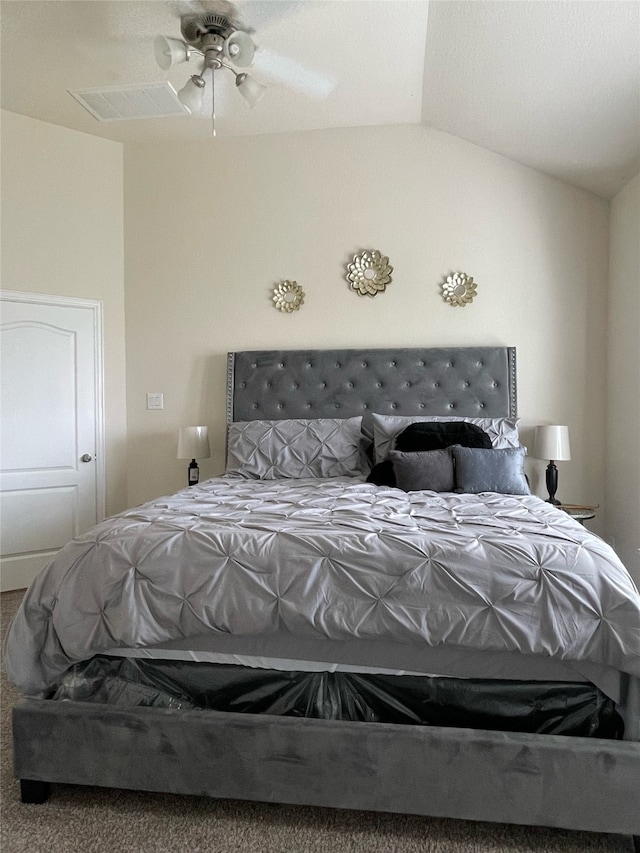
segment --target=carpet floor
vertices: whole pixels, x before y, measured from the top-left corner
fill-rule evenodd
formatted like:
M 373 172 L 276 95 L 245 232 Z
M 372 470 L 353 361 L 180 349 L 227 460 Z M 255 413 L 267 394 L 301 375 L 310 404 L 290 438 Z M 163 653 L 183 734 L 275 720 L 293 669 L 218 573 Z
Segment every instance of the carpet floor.
M 54 784 L 50 799 L 43 805 L 25 805 L 20 802 L 19 787 L 12 773 L 11 708 L 20 699 L 17 691 L 1 672 L 0 788 L 1 792 L 0 850 L 5 853 L 108 853 L 270 853 L 630 853 L 633 848 L 630 837 L 444 819 L 234 801 Z M 2 639 L 23 594 L 18 591 L 0 595 Z

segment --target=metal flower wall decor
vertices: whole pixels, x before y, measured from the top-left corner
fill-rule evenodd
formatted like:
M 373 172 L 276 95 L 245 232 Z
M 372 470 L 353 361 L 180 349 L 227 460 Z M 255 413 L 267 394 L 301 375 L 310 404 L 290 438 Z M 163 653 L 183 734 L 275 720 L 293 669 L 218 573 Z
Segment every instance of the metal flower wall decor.
M 471 276 L 461 272 L 456 272 L 448 276 L 442 285 L 443 297 L 446 302 L 455 307 L 463 307 L 472 302 L 473 298 L 477 295 L 477 285 Z
M 366 250 L 354 256 L 353 262 L 348 265 L 346 278 L 353 290 L 361 296 L 368 296 L 373 297 L 386 289 L 387 284 L 391 282 L 392 278 L 393 267 L 389 265 L 389 258 L 384 256 L 378 250 Z
M 298 310 L 304 301 L 304 292 L 301 286 L 295 281 L 284 280 L 272 290 L 274 294 L 272 299 L 276 308 L 283 312 L 290 313 Z

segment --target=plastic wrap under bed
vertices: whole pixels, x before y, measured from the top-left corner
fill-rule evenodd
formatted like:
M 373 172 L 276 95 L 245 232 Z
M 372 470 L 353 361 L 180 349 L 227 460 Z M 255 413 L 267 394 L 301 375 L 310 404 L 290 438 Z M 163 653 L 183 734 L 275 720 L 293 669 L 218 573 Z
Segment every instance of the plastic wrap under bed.
M 612 701 L 593 685 L 587 683 L 460 679 L 444 677 L 335 672 L 282 671 L 221 664 L 174 661 L 153 661 L 103 656 L 97 656 L 71 668 L 62 679 L 52 699 L 95 702 L 124 706 L 150 706 L 306 717 L 337 720 L 444 726 L 619 739 L 623 736 L 623 722 Z

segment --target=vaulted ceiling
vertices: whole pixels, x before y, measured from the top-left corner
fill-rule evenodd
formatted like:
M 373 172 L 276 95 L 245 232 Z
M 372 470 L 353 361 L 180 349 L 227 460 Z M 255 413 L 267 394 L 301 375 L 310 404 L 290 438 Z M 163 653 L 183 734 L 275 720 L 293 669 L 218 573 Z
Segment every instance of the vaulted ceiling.
M 223 69 L 215 73 L 215 128 L 217 137 L 346 127 L 420 123 L 443 130 L 603 196 L 611 198 L 640 167 L 640 3 L 635 0 L 347 0 L 240 0 L 234 4 L 258 47 L 249 74 L 269 87 L 265 97 L 251 110 L 235 90 L 233 75 Z M 154 39 L 159 34 L 180 39 L 180 15 L 216 5 L 215 0 L 172 2 L 165 0 L 1 0 L 1 104 L 4 109 L 117 141 L 211 138 L 212 129 L 210 85 L 202 114 L 100 123 L 69 94 L 68 90 L 170 81 L 177 90 L 200 68 L 193 61 L 162 72 L 154 58 Z

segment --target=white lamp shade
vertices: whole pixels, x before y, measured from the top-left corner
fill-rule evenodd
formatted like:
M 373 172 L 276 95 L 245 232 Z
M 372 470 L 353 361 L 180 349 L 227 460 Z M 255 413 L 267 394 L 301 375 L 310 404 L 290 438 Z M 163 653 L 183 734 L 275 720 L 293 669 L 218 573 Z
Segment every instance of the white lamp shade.
M 566 461 L 571 459 L 570 453 L 569 432 L 568 426 L 554 425 L 536 427 L 534 442 L 534 450 L 533 454 L 536 458 L 554 461 Z
M 160 68 L 166 71 L 173 65 L 182 63 L 188 61 L 189 57 L 189 46 L 185 43 L 177 39 L 161 36 L 157 36 L 154 41 L 154 53 L 156 61 Z
M 208 428 L 205 426 L 192 426 L 181 428 L 179 432 L 177 459 L 189 459 L 210 458 L 210 450 L 208 436 Z
M 267 88 L 245 73 L 237 75 L 236 82 L 237 89 L 251 107 L 255 106 L 265 94 Z
M 250 65 L 253 60 L 255 53 L 255 48 L 253 42 L 248 34 L 243 31 L 235 31 L 225 41 L 223 47 L 223 53 L 226 59 L 238 67 L 245 67 Z
M 198 112 L 202 109 L 204 102 L 204 80 L 201 84 L 194 81 L 202 79 L 195 76 L 188 80 L 184 87 L 178 93 L 178 97 L 181 102 L 190 113 L 194 113 Z

